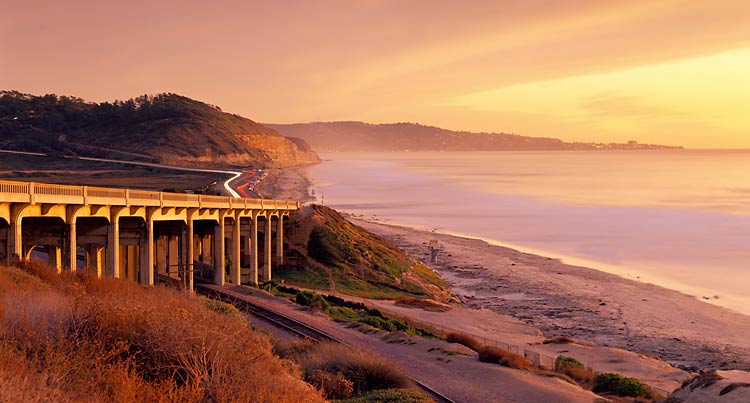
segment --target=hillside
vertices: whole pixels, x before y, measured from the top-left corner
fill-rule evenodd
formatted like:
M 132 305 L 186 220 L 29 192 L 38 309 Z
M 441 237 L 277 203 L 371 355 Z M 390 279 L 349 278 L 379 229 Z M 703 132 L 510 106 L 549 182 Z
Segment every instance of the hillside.
M 489 151 L 520 150 L 585 150 L 608 149 L 648 149 L 681 148 L 666 146 L 641 144 L 589 143 L 570 143 L 554 138 L 532 137 L 503 133 L 478 133 L 463 131 L 453 131 L 436 127 L 412 123 L 372 124 L 360 122 L 314 122 L 312 123 L 280 124 L 265 124 L 283 135 L 305 139 L 317 152 L 376 151 L 384 152 L 399 151 Z
M 239 311 L 225 304 L 161 287 L 144 288 L 134 282 L 56 274 L 54 269 L 31 263 L 24 269 L 0 266 L 0 402 L 89 402 L 93 403 L 170 402 L 194 403 L 205 402 L 325 402 L 320 392 L 302 380 L 298 371 L 272 353 L 272 346 L 267 336 L 253 329 Z
M 450 294 L 447 284 L 427 266 L 410 257 L 395 245 L 351 223 L 334 210 L 323 206 L 313 205 L 303 209 L 291 217 L 286 231 L 292 251 L 287 255 L 289 263 L 274 272 L 275 277 L 297 285 L 341 292 L 350 295 L 378 298 L 394 298 L 405 296 L 435 299 L 441 301 L 447 300 Z
M 156 161 L 169 164 L 246 165 L 261 167 L 281 167 L 318 162 L 318 157 L 303 140 L 283 138 L 273 130 L 246 118 L 223 112 L 217 107 L 175 94 L 146 95 L 125 101 L 91 103 L 75 97 L 51 95 L 36 96 L 3 90 L 0 94 L 0 148 L 5 149 L 40 152 L 55 155 L 72 155 Z

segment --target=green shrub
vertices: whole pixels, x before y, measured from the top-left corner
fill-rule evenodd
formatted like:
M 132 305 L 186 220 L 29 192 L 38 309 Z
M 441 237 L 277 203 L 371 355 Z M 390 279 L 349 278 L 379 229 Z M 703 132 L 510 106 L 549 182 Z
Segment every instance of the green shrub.
M 626 377 L 613 373 L 602 373 L 596 375 L 593 391 L 596 393 L 609 393 L 625 397 L 647 397 L 651 396 L 650 388 L 639 381 L 638 379 Z
M 300 305 L 307 306 L 322 312 L 326 312 L 330 309 L 330 305 L 323 296 L 314 292 L 308 291 L 302 291 L 297 294 L 295 298 L 295 302 Z
M 409 389 L 389 389 L 385 390 L 377 390 L 366 393 L 359 397 L 350 399 L 337 401 L 336 403 L 433 403 L 433 400 L 426 396 L 421 392 Z
M 596 375 L 593 370 L 584 366 L 581 362 L 571 357 L 561 355 L 557 357 L 555 364 L 555 371 L 559 373 L 564 374 L 574 380 L 580 385 L 584 387 L 589 388 L 593 385 Z
M 561 355 L 556 358 L 555 364 L 555 370 L 560 371 L 558 370 L 573 366 L 584 366 L 581 362 L 572 357 Z

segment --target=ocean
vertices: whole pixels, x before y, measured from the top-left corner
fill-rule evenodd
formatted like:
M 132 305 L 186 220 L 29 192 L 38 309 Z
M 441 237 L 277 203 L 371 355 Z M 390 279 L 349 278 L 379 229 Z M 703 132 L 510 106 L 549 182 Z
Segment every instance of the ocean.
M 658 151 L 477 152 L 330 153 L 321 155 L 325 162 L 309 169 L 317 202 L 354 214 L 388 223 L 481 239 L 527 252 L 559 258 L 568 263 L 604 270 L 630 279 L 662 285 L 750 315 L 750 151 L 666 150 Z

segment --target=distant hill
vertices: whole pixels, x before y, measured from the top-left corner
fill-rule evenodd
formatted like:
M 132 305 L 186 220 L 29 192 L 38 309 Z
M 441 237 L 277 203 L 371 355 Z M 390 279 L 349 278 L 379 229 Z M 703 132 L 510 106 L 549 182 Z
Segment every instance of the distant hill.
M 584 150 L 607 149 L 653 149 L 682 148 L 665 146 L 640 144 L 633 142 L 627 144 L 603 143 L 569 143 L 555 138 L 533 137 L 503 133 L 478 133 L 462 131 L 453 131 L 436 127 L 412 123 L 374 124 L 359 122 L 314 122 L 291 124 L 265 124 L 286 136 L 292 136 L 303 139 L 312 145 L 313 149 L 319 152 L 354 151 L 481 151 L 524 150 Z
M 124 101 L 91 103 L 75 97 L 53 95 L 35 96 L 12 91 L 0 91 L 0 148 L 48 153 L 54 155 L 73 155 L 148 160 L 174 164 L 182 163 L 210 165 L 248 165 L 266 167 L 280 167 L 316 162 L 320 159 L 302 139 L 286 139 L 273 130 L 253 121 L 237 115 L 222 112 L 220 108 L 182 96 L 170 93 L 151 96 L 146 95 Z

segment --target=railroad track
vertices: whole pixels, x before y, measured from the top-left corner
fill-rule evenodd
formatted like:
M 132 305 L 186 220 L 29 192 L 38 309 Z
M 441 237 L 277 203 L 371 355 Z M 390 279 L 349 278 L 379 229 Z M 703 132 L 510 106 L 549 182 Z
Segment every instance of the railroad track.
M 232 305 L 244 312 L 260 318 L 301 338 L 307 339 L 316 342 L 331 342 L 345 345 L 349 344 L 331 335 L 288 316 L 271 310 L 235 296 L 224 292 L 220 292 L 213 289 L 196 284 L 196 291 L 209 297 Z M 409 377 L 414 384 L 422 391 L 432 398 L 437 403 L 455 403 L 454 401 L 415 378 Z

